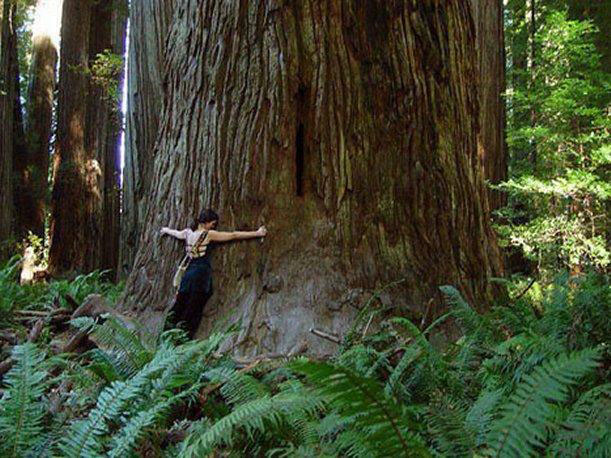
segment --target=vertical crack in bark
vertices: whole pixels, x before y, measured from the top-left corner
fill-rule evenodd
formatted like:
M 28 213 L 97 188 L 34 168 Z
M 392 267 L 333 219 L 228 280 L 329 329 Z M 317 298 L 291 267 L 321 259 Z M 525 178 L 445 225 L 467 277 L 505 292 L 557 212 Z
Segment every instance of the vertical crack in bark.
M 305 86 L 301 85 L 297 94 L 297 107 L 296 111 L 297 117 L 296 124 L 295 147 L 295 164 L 296 172 L 295 176 L 296 182 L 296 194 L 299 198 L 304 196 L 305 164 L 306 149 L 304 118 L 305 109 L 307 105 L 306 101 L 307 93 Z

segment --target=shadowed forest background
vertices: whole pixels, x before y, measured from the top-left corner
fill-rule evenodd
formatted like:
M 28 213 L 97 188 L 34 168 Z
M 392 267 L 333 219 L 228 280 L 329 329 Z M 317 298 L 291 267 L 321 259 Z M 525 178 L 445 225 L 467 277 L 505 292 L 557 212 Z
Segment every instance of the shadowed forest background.
M 12 456 L 611 456 L 609 232 L 611 5 L 610 0 L 280 0 L 276 1 L 144 0 L 0 0 L 0 455 Z M 214 294 L 206 304 L 196 339 L 190 341 L 181 329 L 164 330 L 164 320 L 176 294 L 171 280 L 185 250 L 177 240 L 159 237 L 162 226 L 183 229 L 206 207 L 218 211 L 221 231 L 243 231 L 266 225 L 266 240 L 226 244 L 214 250 Z

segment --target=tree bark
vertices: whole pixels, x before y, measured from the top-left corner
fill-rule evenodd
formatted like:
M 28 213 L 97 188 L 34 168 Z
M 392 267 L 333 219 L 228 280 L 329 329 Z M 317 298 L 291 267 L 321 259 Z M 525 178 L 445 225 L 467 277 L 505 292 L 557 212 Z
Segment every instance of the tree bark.
M 492 184 L 497 184 L 507 179 L 507 151 L 505 141 L 505 107 L 503 96 L 505 89 L 505 61 L 503 7 L 502 0 L 487 1 L 471 0 L 476 32 L 479 69 L 480 134 L 481 139 L 478 145 L 479 154 L 484 168 L 484 178 Z M 488 198 L 491 211 L 506 205 L 506 193 L 488 188 Z
M 197 210 L 208 206 L 219 210 L 223 227 L 240 229 L 265 223 L 271 232 L 265 243 L 242 242 L 219 247 L 215 262 L 216 294 L 207 306 L 200 331 L 207 333 L 225 317 L 243 322 L 234 351 L 248 355 L 272 351 L 287 353 L 307 339 L 310 354 L 331 353 L 336 345 L 308 333 L 311 327 L 343 337 L 367 293 L 398 280 L 403 281 L 382 295 L 382 304 L 432 319 L 444 310 L 436 287 L 445 284 L 455 284 L 473 305 L 484 310 L 495 293 L 489 278 L 501 274 L 500 257 L 489 220 L 478 148 L 477 52 L 469 1 L 383 1 L 213 2 L 186 0 L 176 7 L 167 43 L 166 90 L 153 171 L 139 247 L 123 300 L 123 307 L 139 310 L 152 326 L 172 300 L 171 278 L 182 249 L 176 241 L 158 238 L 160 226 L 185 227 Z
M 49 270 L 54 275 L 60 275 L 78 271 L 89 271 L 96 268 L 100 254 L 99 247 L 101 232 L 101 204 L 100 185 L 102 178 L 102 171 L 99 162 L 86 147 L 86 127 L 88 78 L 86 74 L 88 64 L 91 5 L 90 0 L 64 0 L 62 14 L 58 108 L 57 142 L 54 160 L 54 182 L 52 196 L 51 243 L 49 258 Z
M 123 173 L 123 192 L 121 234 L 121 254 L 120 259 L 121 273 L 125 276 L 132 267 L 141 232 L 144 216 L 144 208 L 152 180 L 152 171 L 155 158 L 154 147 L 158 132 L 164 95 L 163 76 L 165 64 L 165 44 L 174 7 L 172 2 L 164 0 L 131 0 L 130 5 L 130 38 L 129 53 L 126 125 L 125 158 Z
M 0 0 L 0 123 L 1 127 L 0 132 L 0 244 L 0 258 L 7 254 L 7 248 L 6 244 L 12 238 L 13 214 L 13 120 L 14 114 L 13 110 L 15 89 L 11 61 L 11 45 L 14 41 L 15 31 L 13 27 L 15 10 L 15 5 L 7 0 Z

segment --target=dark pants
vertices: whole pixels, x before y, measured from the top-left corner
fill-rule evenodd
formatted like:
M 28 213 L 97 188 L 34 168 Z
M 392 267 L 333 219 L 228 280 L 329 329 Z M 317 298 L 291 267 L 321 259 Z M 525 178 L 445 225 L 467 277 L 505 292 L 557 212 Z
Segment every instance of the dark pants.
M 187 331 L 189 338 L 193 339 L 201 321 L 205 304 L 212 295 L 211 266 L 207 257 L 192 260 L 183 278 L 173 306 L 168 317 L 168 323 L 173 327 L 181 326 Z

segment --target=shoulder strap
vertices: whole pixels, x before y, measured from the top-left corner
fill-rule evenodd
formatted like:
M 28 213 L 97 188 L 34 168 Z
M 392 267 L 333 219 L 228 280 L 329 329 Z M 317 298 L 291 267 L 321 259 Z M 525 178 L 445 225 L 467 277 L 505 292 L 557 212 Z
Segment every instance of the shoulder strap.
M 198 238 L 191 248 L 189 255 L 192 259 L 197 253 L 197 251 L 201 244 L 205 239 L 208 233 L 208 231 L 203 231 Z

